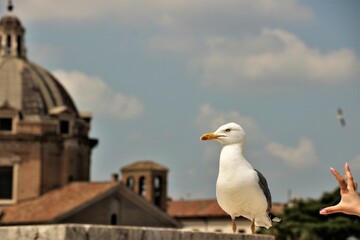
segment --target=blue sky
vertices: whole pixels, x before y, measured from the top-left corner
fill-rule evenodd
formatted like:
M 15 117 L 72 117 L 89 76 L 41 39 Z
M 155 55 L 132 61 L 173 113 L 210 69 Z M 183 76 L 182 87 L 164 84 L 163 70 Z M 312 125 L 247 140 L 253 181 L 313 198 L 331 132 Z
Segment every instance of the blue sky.
M 325 191 L 332 191 L 337 185 L 329 170 L 330 166 L 341 170 L 345 161 L 349 162 L 356 178 L 360 180 L 360 2 L 355 0 L 274 1 L 252 0 L 232 0 L 226 1 L 204 0 L 195 1 L 127 0 L 89 1 L 71 0 L 20 0 L 14 1 L 15 12 L 25 26 L 28 58 L 50 70 L 69 91 L 80 111 L 90 111 L 94 114 L 91 135 L 101 141 L 93 153 L 91 174 L 93 180 L 107 180 L 124 165 L 139 160 L 150 159 L 169 167 L 169 195 L 173 198 L 214 198 L 220 148 L 217 142 L 202 142 L 198 139 L 202 133 L 210 131 L 227 122 L 238 122 L 247 133 L 246 158 L 267 177 L 274 201 L 286 201 L 289 188 L 294 196 L 317 197 Z M 341 127 L 336 118 L 337 107 L 343 108 L 347 123 L 346 127 Z M 3 14 L 7 2 L 3 1 Z

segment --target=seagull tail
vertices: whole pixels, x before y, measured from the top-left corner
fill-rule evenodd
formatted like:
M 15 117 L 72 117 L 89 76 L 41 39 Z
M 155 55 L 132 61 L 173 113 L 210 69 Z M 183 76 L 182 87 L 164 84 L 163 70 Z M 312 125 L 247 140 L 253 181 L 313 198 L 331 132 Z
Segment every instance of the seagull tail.
M 269 215 L 270 219 L 274 222 L 278 223 L 282 221 L 279 217 L 275 216 L 274 214 L 270 212 Z

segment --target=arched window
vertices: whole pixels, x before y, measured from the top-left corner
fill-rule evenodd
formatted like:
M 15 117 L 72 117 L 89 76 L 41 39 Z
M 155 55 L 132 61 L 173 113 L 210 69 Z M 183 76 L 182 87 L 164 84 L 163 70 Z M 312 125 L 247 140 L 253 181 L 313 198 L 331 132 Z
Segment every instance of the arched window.
M 155 189 L 160 188 L 161 184 L 161 178 L 162 177 L 158 176 L 154 178 L 154 187 Z
M 74 179 L 73 175 L 70 175 L 68 178 L 68 182 L 70 183 L 74 181 Z
M 6 42 L 7 53 L 9 54 L 11 50 L 11 35 L 7 35 Z
M 145 197 L 146 195 L 146 183 L 145 178 L 143 175 L 141 178 L 140 176 L 139 183 L 139 195 Z
M 19 56 L 21 56 L 22 42 L 22 37 L 23 36 L 19 35 L 17 37 L 17 56 L 21 57 Z
M 156 176 L 153 181 L 154 191 L 154 204 L 159 207 L 161 206 L 161 201 L 162 193 L 161 195 L 162 184 L 162 180 L 161 176 Z
M 128 177 L 126 181 L 126 185 L 129 189 L 134 190 L 134 179 L 131 175 L 130 177 Z
M 111 216 L 111 217 L 110 221 L 111 225 L 117 225 L 117 214 L 113 213 Z

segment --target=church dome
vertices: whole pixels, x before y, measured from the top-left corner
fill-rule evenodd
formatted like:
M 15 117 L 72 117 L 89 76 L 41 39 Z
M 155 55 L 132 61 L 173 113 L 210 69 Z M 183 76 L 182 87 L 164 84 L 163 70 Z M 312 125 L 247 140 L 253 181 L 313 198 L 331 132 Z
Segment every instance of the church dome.
M 69 94 L 55 77 L 51 73 L 40 66 L 28 60 L 26 55 L 25 38 L 25 30 L 20 21 L 12 12 L 13 7 L 10 0 L 8 8 L 8 13 L 1 18 L 0 23 L 0 106 L 5 104 L 19 111 L 25 120 L 28 116 L 41 118 L 58 111 L 65 110 L 76 116 L 79 116 L 77 109 Z
M 41 117 L 48 115 L 55 110 L 62 107 L 72 112 L 73 114 L 78 115 L 78 112 L 75 105 L 70 96 L 64 88 L 54 76 L 42 67 L 22 58 L 1 56 L 0 59 L 1 64 L 0 75 L 0 105 L 6 102 L 10 106 L 20 111 L 24 118 L 35 115 Z

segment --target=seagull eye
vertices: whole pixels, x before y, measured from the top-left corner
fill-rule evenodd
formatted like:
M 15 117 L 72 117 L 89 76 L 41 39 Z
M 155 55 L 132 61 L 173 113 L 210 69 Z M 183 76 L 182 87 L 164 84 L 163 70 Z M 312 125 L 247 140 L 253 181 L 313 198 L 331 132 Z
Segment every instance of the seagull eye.
M 230 132 L 232 130 L 230 129 L 226 129 L 225 132 Z

